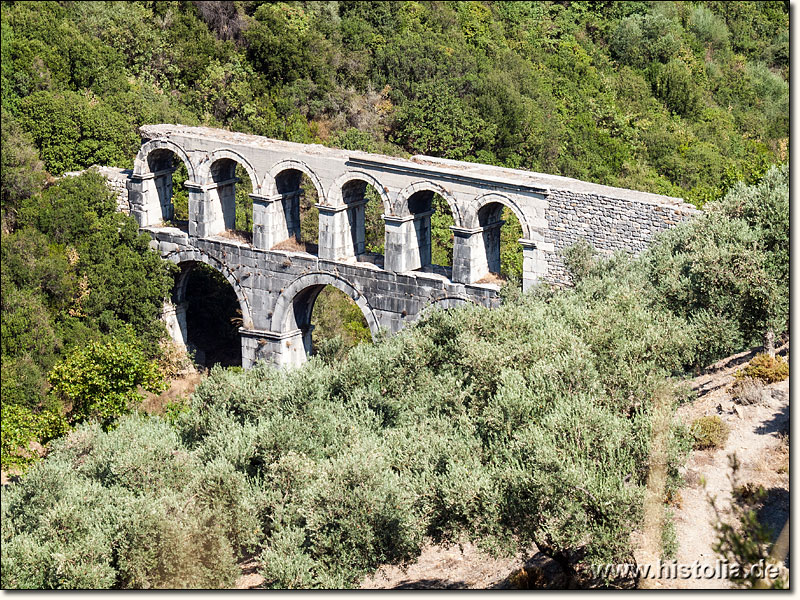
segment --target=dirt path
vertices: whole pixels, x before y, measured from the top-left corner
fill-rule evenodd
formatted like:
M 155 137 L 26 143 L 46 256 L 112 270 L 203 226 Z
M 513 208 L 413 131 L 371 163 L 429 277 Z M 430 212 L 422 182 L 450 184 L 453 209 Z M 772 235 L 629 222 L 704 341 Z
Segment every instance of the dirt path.
M 677 563 L 706 565 L 707 573 L 718 567 L 717 556 L 711 547 L 718 536 L 714 529 L 715 514 L 708 500 L 709 496 L 715 497 L 724 519 L 730 520 L 731 488 L 729 456 L 735 453 L 740 463 L 737 485 L 751 484 L 763 486 L 767 491 L 767 499 L 758 513 L 759 520 L 771 527 L 776 538 L 789 515 L 789 380 L 766 386 L 760 404 L 744 406 L 734 403 L 727 386 L 734 381 L 732 374 L 739 366 L 736 362 L 712 375 L 699 378 L 695 381 L 702 394 L 697 400 L 678 409 L 678 419 L 688 425 L 701 416 L 716 415 L 730 427 L 730 434 L 723 448 L 691 452 L 684 473 L 687 484 L 680 492 L 680 500 L 674 515 L 678 544 Z M 660 580 L 654 587 L 677 589 L 728 589 L 730 582 L 716 575 L 680 579 Z M 712 390 L 703 394 L 703 388 Z
M 524 566 L 526 557 L 535 554 L 535 549 L 511 558 L 495 558 L 487 554 L 471 543 L 467 543 L 445 547 L 427 543 L 417 561 L 405 567 L 393 565 L 384 565 L 374 574 L 364 579 L 360 585 L 360 589 L 500 589 L 510 587 L 508 578 Z

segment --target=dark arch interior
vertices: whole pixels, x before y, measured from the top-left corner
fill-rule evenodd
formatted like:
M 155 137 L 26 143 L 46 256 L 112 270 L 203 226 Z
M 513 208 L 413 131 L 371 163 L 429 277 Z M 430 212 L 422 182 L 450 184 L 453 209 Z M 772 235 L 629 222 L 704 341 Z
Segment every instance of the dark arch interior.
M 453 243 L 454 236 L 450 227 L 455 225 L 453 216 L 449 206 L 444 198 L 430 190 L 422 190 L 410 195 L 408 202 L 409 211 L 416 216 L 416 227 L 419 246 L 421 269 L 439 271 L 436 267 L 444 267 L 443 274 L 449 275 L 449 270 L 453 262 Z
M 165 148 L 160 148 L 149 153 L 147 157 L 148 168 L 155 176 L 156 188 L 162 208 L 163 220 L 177 226 L 186 226 L 188 219 L 188 193 L 183 184 L 188 178 L 188 171 L 185 164 L 175 152 Z
M 521 287 L 523 267 L 523 256 L 522 247 L 518 241 L 523 235 L 521 224 L 515 214 L 511 209 L 499 202 L 492 202 L 482 207 L 478 213 L 479 226 L 483 228 L 483 239 L 488 265 L 489 274 L 478 282 L 498 283 L 504 281 L 514 282 Z
M 188 267 L 183 295 L 186 303 L 187 346 L 195 352 L 195 363 L 209 368 L 217 363 L 223 366 L 241 366 L 242 361 L 240 336 L 238 329 L 242 324 L 242 317 L 239 302 L 231 285 L 220 272 L 205 264 L 195 263 Z
M 334 360 L 343 358 L 351 348 L 361 343 L 371 342 L 371 333 L 366 320 L 359 306 L 346 294 L 332 285 L 315 285 L 304 290 L 294 299 L 294 314 L 297 325 L 304 332 L 304 344 L 309 355 L 319 355 L 326 360 Z
M 342 197 L 344 202 L 348 207 L 348 217 L 352 239 L 353 253 L 359 261 L 371 262 L 382 267 L 385 243 L 385 226 L 383 218 L 383 205 L 382 198 L 374 187 L 365 181 L 356 179 L 348 182 L 342 187 Z
M 213 182 L 221 186 L 217 189 L 225 218 L 227 235 L 248 243 L 252 243 L 253 220 L 253 204 L 250 195 L 253 191 L 253 184 L 246 169 L 234 160 L 227 158 L 222 158 L 215 161 L 210 168 L 210 174 Z
M 278 174 L 275 179 L 277 192 L 283 196 L 282 202 L 284 217 L 286 225 L 286 239 L 277 243 L 272 249 L 308 252 L 314 255 L 318 254 L 319 227 L 319 212 L 315 205 L 319 202 L 319 195 L 315 185 L 305 173 L 296 169 L 288 169 Z

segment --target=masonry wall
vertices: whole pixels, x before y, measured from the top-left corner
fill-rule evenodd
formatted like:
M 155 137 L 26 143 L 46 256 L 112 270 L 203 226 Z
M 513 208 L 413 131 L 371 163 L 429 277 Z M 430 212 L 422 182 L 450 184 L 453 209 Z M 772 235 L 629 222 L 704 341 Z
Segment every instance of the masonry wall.
M 639 253 L 651 243 L 653 236 L 697 214 L 698 210 L 684 204 L 671 205 L 619 199 L 592 194 L 577 193 L 564 190 L 551 190 L 547 197 L 549 205 L 545 212 L 548 228 L 542 232 L 546 242 L 553 243 L 554 251 L 548 254 L 548 269 L 545 281 L 560 285 L 567 285 L 571 282 L 563 262 L 562 253 L 565 248 L 583 239 L 591 244 L 602 254 L 610 254 L 621 249 L 631 253 Z

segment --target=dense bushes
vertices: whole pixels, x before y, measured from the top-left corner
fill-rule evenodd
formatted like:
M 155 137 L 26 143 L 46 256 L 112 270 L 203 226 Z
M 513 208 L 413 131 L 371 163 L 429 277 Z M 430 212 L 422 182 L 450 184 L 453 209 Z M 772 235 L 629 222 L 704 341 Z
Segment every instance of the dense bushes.
M 30 473 L 3 503 L 2 528 L 3 532 L 2 581 L 3 588 L 224 587 L 232 584 L 237 574 L 231 559 L 233 549 L 252 548 L 259 525 L 252 517 L 257 500 L 247 481 L 218 460 L 201 463 L 183 448 L 174 431 L 162 421 L 131 416 L 109 435 L 96 425 L 82 427 L 55 443 L 51 456 Z M 41 503 L 31 504 L 30 493 L 37 494 Z
M 445 541 L 465 535 L 501 551 L 535 542 L 542 551 L 567 563 L 630 561 L 630 532 L 640 525 L 650 446 L 654 396 L 665 380 L 704 360 L 711 360 L 765 326 L 786 324 L 785 303 L 756 321 L 737 308 L 741 289 L 719 278 L 719 261 L 705 260 L 744 245 L 764 248 L 765 264 L 783 265 L 781 240 L 789 212 L 784 202 L 788 169 L 772 171 L 761 185 L 736 189 L 704 215 L 666 235 L 639 258 L 596 259 L 588 249 L 574 251 L 568 263 L 580 273 L 575 288 L 556 292 L 540 288 L 490 311 L 474 306 L 431 312 L 403 333 L 374 345 L 356 345 L 345 360 L 329 364 L 314 357 L 305 368 L 287 372 L 261 365 L 245 373 L 215 368 L 196 390 L 190 410 L 173 414 L 168 423 L 135 415 L 122 418 L 118 429 L 105 434 L 97 425 L 84 425 L 54 443 L 50 456 L 3 494 L 3 586 L 8 587 L 128 586 L 230 586 L 238 558 L 258 550 L 261 572 L 271 587 L 348 587 L 379 564 L 414 558 L 426 536 Z M 672 429 L 667 446 L 667 495 L 678 485 L 680 457 L 695 438 L 699 444 L 719 443 L 717 432 L 699 426 L 693 430 Z M 727 337 L 693 316 L 714 311 L 733 333 Z M 785 293 L 786 280 L 770 280 L 777 267 L 763 277 Z M 727 235 L 730 229 L 750 228 L 745 238 Z M 682 398 L 677 385 L 667 403 Z M 778 215 L 763 209 L 782 206 Z
M 2 464 L 4 468 L 30 463 L 29 442 L 45 443 L 62 432 L 67 413 L 71 422 L 98 417 L 109 419 L 128 410 L 138 384 L 155 385 L 155 375 L 148 361 L 159 354 L 159 342 L 165 332 L 159 318 L 164 299 L 172 288 L 172 268 L 148 248 L 149 238 L 139 232 L 134 220 L 116 211 L 116 203 L 101 175 L 91 172 L 81 176 L 62 179 L 43 189 L 27 189 L 25 193 L 4 187 L 2 249 Z M 22 136 L 17 139 L 21 146 L 2 171 L 16 180 L 16 172 L 36 165 L 35 152 Z M 4 123 L 4 149 L 17 134 Z M 59 393 L 51 392 L 49 382 L 58 382 Z

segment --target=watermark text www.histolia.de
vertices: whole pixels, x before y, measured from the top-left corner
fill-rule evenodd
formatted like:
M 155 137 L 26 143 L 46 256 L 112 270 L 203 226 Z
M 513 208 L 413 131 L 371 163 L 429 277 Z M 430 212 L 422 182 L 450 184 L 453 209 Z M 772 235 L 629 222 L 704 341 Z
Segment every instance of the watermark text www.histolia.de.
M 779 565 L 762 560 L 752 565 L 739 565 L 718 558 L 714 564 L 706 564 L 695 561 L 691 563 L 680 563 L 673 561 L 663 562 L 659 559 L 656 563 L 640 564 L 625 563 L 592 565 L 592 573 L 596 578 L 676 579 L 744 579 L 752 577 L 758 579 L 764 578 L 773 580 L 780 577 L 781 570 Z

